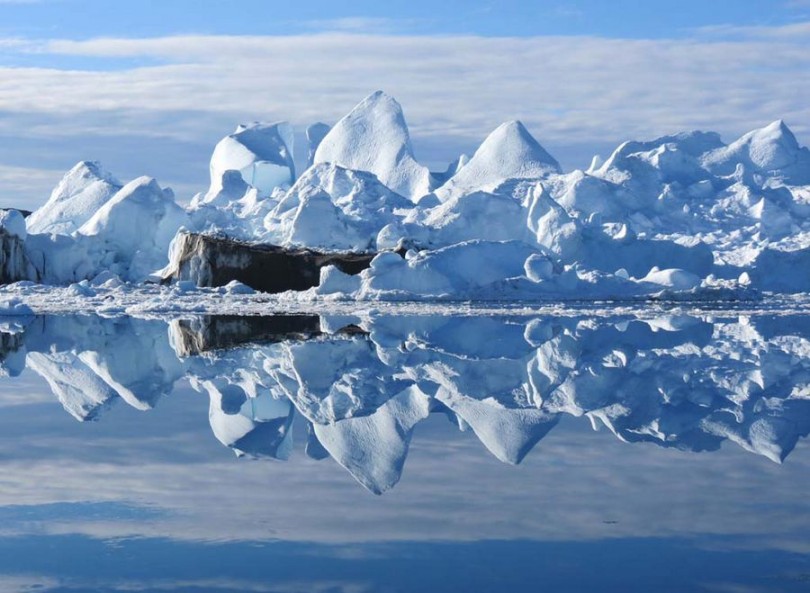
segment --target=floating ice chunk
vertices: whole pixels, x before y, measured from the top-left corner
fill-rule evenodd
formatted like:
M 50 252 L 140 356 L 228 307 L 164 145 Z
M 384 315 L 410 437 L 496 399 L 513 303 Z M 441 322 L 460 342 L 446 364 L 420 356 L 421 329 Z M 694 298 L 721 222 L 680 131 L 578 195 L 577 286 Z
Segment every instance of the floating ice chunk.
M 535 250 L 525 243 L 515 242 L 468 242 L 428 252 L 421 252 L 411 260 L 405 260 L 394 253 L 379 254 L 373 261 L 371 268 L 361 273 L 363 284 L 362 293 L 372 296 L 379 291 L 396 294 L 418 296 L 462 295 L 488 285 L 511 278 L 523 277 L 525 273 L 523 263 Z
M 239 295 L 254 294 L 256 291 L 252 288 L 236 280 L 233 280 L 224 286 L 220 288 L 220 292 L 226 294 Z
M 334 266 L 326 266 L 320 269 L 320 278 L 319 285 L 317 289 L 318 294 L 336 294 L 351 295 L 361 288 L 360 276 L 353 276 L 345 273 Z
M 210 163 L 211 188 L 208 193 L 211 201 L 223 188 L 223 175 L 230 170 L 239 171 L 245 183 L 256 188 L 261 196 L 270 195 L 275 188 L 291 185 L 295 180 L 295 168 L 293 158 L 293 146 L 294 139 L 292 127 L 285 121 L 271 124 L 256 123 L 239 126 L 234 133 L 222 139 L 215 147 Z M 210 200 L 206 197 L 203 202 Z
M 97 292 L 92 288 L 87 280 L 82 281 L 77 283 L 72 284 L 68 287 L 68 291 L 71 295 L 81 297 L 92 297 L 96 296 Z
M 650 271 L 645 277 L 640 279 L 641 282 L 649 282 L 678 290 L 688 290 L 696 287 L 700 285 L 700 278 L 696 275 L 681 269 L 670 269 L 660 270 L 654 267 Z
M 0 229 L 11 235 L 16 237 L 24 242 L 27 236 L 26 223 L 25 219 L 19 211 L 12 209 L 7 209 L 3 210 L 0 210 Z
M 272 211 L 264 218 L 264 227 L 267 231 L 266 239 L 272 243 L 284 245 L 295 245 L 332 250 L 353 251 L 372 251 L 378 249 L 375 239 L 382 228 L 391 223 L 401 219 L 402 213 L 413 207 L 410 201 L 381 184 L 374 175 L 360 171 L 352 171 L 331 163 L 319 163 L 307 170 Z
M 552 277 L 554 270 L 554 266 L 549 257 L 543 254 L 531 254 L 526 260 L 524 264 L 524 269 L 527 277 L 534 282 L 541 282 Z

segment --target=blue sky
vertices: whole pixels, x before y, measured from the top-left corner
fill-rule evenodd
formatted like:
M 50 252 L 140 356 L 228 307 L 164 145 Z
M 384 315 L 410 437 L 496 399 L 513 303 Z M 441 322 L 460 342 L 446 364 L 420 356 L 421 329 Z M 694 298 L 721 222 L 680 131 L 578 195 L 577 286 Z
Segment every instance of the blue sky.
M 378 1 L 273 3 L 260 1 L 170 0 L 159 2 L 92 0 L 0 0 L 0 204 L 33 208 L 42 203 L 63 172 L 80 159 L 98 160 L 124 181 L 145 173 L 174 188 L 180 201 L 206 188 L 207 161 L 214 143 L 241 122 L 288 120 L 300 130 L 317 119 L 332 124 L 369 93 L 382 88 L 402 102 L 419 159 L 439 170 L 462 152 L 471 153 L 491 130 L 507 119 L 520 119 L 566 169 L 585 167 L 594 153 L 608 154 L 618 143 L 697 128 L 719 131 L 726 140 L 782 117 L 805 145 L 810 141 L 810 51 L 810 0 L 684 0 L 680 2 L 597 1 L 475 2 Z
M 369 28 L 376 24 L 386 31 L 427 34 L 472 34 L 490 36 L 591 35 L 631 38 L 683 37 L 699 27 L 731 24 L 738 26 L 781 25 L 804 19 L 810 10 L 810 2 L 781 0 L 682 0 L 675 2 L 624 0 L 571 0 L 531 1 L 527 0 L 475 1 L 380 0 L 272 2 L 257 0 L 165 0 L 160 2 L 93 0 L 6 0 L 3 4 L 2 30 L 7 34 L 41 38 L 55 37 L 77 39 L 101 36 L 161 36 L 183 33 L 271 35 L 308 32 L 330 28 L 330 24 L 345 28 Z

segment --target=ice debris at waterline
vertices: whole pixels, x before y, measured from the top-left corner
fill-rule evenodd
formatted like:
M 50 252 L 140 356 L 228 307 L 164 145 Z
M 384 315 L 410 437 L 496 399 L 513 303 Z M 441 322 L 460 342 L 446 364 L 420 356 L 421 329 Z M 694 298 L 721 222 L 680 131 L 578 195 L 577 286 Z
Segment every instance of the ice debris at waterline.
M 810 153 L 780 120 L 726 145 L 716 133 L 694 131 L 619 146 L 605 162 L 596 157 L 588 170 L 565 171 L 519 121 L 506 122 L 493 131 L 471 157 L 461 156 L 442 173 L 433 173 L 417 161 L 401 107 L 392 97 L 376 91 L 333 126 L 320 123 L 307 127 L 308 163 L 298 176 L 293 158 L 294 133 L 288 122 L 242 125 L 216 145 L 210 163 L 210 188 L 180 207 L 171 191 L 145 176 L 123 185 L 97 163 L 80 163 L 61 181 L 48 201 L 21 225 L 21 218 L 6 214 L 0 221 L 0 282 L 24 280 L 63 285 L 86 281 L 100 282 L 191 281 L 200 286 L 218 286 L 236 280 L 263 291 L 308 290 L 307 297 L 378 300 L 429 299 L 490 299 L 525 300 L 634 297 L 753 298 L 763 291 L 794 293 L 810 291 Z M 292 271 L 256 262 L 268 252 L 318 253 L 323 265 Z M 359 269 L 339 265 L 344 256 L 369 260 Z
M 101 419 L 108 408 L 121 401 L 139 410 L 150 410 L 184 378 L 210 401 L 208 418 L 215 438 L 241 456 L 287 460 L 293 455 L 293 439 L 304 439 L 307 455 L 317 460 L 331 456 L 371 492 L 384 493 L 400 480 L 415 427 L 431 415 L 443 415 L 459 430 L 472 432 L 492 455 L 504 463 L 518 464 L 567 416 L 605 428 L 623 441 L 698 452 L 717 450 L 726 442 L 780 464 L 810 431 L 810 401 L 808 397 L 810 318 L 803 316 L 705 317 L 684 315 L 641 318 L 631 315 L 598 319 L 591 317 L 321 316 L 300 315 L 272 317 L 197 317 L 170 321 L 148 320 L 78 316 L 37 317 L 0 324 L 0 373 L 14 378 L 26 368 L 44 378 L 67 412 L 80 421 Z M 292 431 L 296 415 L 303 430 Z

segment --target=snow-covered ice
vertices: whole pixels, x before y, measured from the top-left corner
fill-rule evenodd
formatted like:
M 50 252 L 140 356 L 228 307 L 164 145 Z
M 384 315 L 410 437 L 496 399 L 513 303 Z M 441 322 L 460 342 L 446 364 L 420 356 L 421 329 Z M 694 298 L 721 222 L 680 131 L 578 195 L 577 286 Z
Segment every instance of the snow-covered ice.
M 810 273 L 803 273 L 810 248 L 810 154 L 781 119 L 727 144 L 714 132 L 694 131 L 621 144 L 606 160 L 596 157 L 587 170 L 566 172 L 520 121 L 505 122 L 488 135 L 470 159 L 462 155 L 442 173 L 432 173 L 416 159 L 401 105 L 380 90 L 370 95 L 334 126 L 318 123 L 306 129 L 310 165 L 298 176 L 293 161 L 293 127 L 286 122 L 242 125 L 215 146 L 210 164 L 211 186 L 182 206 L 154 180 L 144 177 L 123 185 L 97 163 L 81 162 L 66 175 L 48 201 L 22 224 L 15 212 L 0 218 L 0 275 L 8 282 L 26 280 L 54 285 L 119 281 L 130 287 L 178 269 L 178 233 L 204 233 L 252 244 L 377 255 L 369 268 L 352 275 L 322 267 L 319 286 L 286 298 L 307 301 L 339 298 L 370 301 L 443 300 L 667 299 L 696 300 L 758 299 L 763 292 L 810 293 Z M 206 284 L 208 277 L 192 275 L 181 280 Z M 15 297 L 34 296 L 17 286 Z
M 88 220 L 124 186 L 108 172 L 103 169 L 100 163 L 83 161 L 74 166 L 59 183 L 46 203 L 30 215 L 27 221 L 28 232 L 42 234 L 69 234 L 78 229 Z

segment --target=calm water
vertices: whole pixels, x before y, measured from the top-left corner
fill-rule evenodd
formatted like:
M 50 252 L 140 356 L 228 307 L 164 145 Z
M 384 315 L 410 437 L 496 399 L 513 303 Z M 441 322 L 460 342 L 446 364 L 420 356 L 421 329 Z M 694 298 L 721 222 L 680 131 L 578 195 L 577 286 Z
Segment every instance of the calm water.
M 810 431 L 810 317 L 642 316 L 616 318 L 345 317 L 205 318 L 171 321 L 69 317 L 7 319 L 2 325 L 0 397 L 0 591 L 277 591 L 281 592 L 542 591 L 810 591 L 810 451 L 804 438 Z

